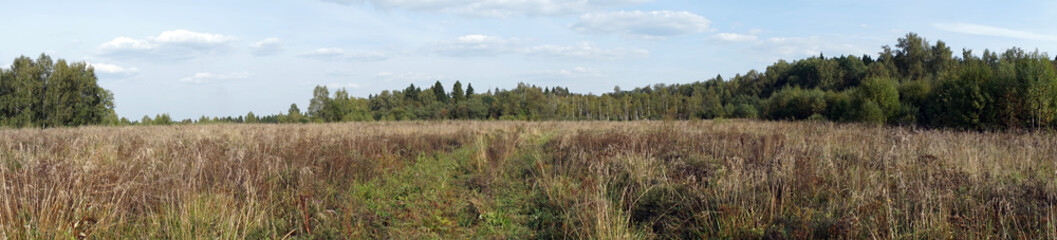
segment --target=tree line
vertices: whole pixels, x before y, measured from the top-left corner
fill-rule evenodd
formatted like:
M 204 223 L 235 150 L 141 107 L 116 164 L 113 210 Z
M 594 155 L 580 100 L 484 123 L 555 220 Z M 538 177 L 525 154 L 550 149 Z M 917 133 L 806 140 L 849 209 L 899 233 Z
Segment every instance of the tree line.
M 819 120 L 979 130 L 1038 128 L 1057 128 L 1057 61 L 1038 51 L 1027 51 L 1015 47 L 1000 53 L 987 50 L 978 55 L 964 48 L 958 56 L 942 41 L 930 42 L 912 32 L 897 40 L 894 47 L 884 46 L 878 55 L 828 57 L 821 55 L 793 61 L 780 60 L 761 71 L 754 70 L 728 78 L 718 76 L 704 81 L 685 84 L 654 84 L 626 90 L 616 86 L 612 92 L 597 95 L 574 93 L 563 87 L 542 87 L 521 83 L 512 89 L 489 89 L 483 92 L 457 80 L 448 91 L 440 81 L 425 87 L 411 85 L 401 90 L 387 90 L 364 98 L 351 96 L 345 89 L 329 89 L 325 86 L 316 86 L 306 110 L 292 104 L 286 112 L 268 115 L 249 113 L 244 116 L 174 120 L 166 114 L 144 117 L 137 122 L 118 117 L 113 112 L 112 94 L 97 86 L 92 68 L 84 63 L 53 62 L 44 54 L 35 61 L 22 56 L 0 75 L 0 123 L 5 126 L 74 126 L 92 124 L 263 123 L 297 123 L 320 122 L 463 119 L 496 120 L 640 120 L 741 118 L 775 120 Z
M 36 60 L 23 56 L 16 58 L 8 69 L 0 69 L 0 126 L 9 127 L 46 127 L 96 125 L 104 124 L 109 125 L 117 124 L 119 121 L 114 111 L 113 96 L 111 92 L 99 86 L 93 68 L 84 62 L 67 63 L 64 59 L 53 61 L 49 55 L 41 54 Z
M 706 81 L 687 84 L 657 84 L 624 90 L 617 87 L 611 92 L 598 95 L 572 93 L 561 87 L 540 87 L 522 83 L 510 90 L 496 89 L 479 93 L 468 83 L 464 89 L 461 82 L 456 81 L 449 92 L 439 81 L 427 88 L 411 85 L 402 90 L 384 91 L 364 98 L 350 97 L 343 88 L 332 92 L 325 86 L 316 86 L 308 109 L 303 113 L 293 104 L 289 112 L 256 119 L 257 122 L 315 122 L 468 119 L 527 120 L 613 120 L 745 118 L 776 120 L 820 120 L 980 130 L 1057 127 L 1057 61 L 1040 52 L 1012 48 L 1001 53 L 985 50 L 979 56 L 966 49 L 957 57 L 944 41 L 929 42 L 912 32 L 897 40 L 895 47 L 884 46 L 876 58 L 868 55 L 829 57 L 822 55 L 790 62 L 781 59 L 761 72 L 753 70 L 728 79 L 717 76 Z

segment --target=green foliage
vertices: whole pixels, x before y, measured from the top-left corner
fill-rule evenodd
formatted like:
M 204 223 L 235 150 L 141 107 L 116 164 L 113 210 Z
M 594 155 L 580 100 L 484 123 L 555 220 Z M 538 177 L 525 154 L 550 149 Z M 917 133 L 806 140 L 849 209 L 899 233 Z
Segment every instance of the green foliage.
M 414 84 L 410 84 L 409 87 L 405 88 L 405 90 L 403 91 L 405 99 L 409 101 L 418 101 L 419 92 L 422 90 L 414 86 Z
M 864 78 L 868 68 L 867 64 L 860 57 L 854 56 L 849 56 L 836 59 L 840 67 L 841 74 L 844 78 L 839 80 L 841 89 L 853 86 L 858 85 L 860 79 Z
M 886 114 L 884 110 L 877 103 L 873 101 L 863 101 L 859 103 L 858 108 L 854 113 L 854 120 L 860 122 L 879 124 L 883 124 L 886 119 Z
M 723 107 L 722 102 L 718 95 L 719 94 L 709 94 L 704 96 L 702 104 L 703 108 L 702 118 L 723 118 L 726 114 L 725 110 Z
M 742 118 L 753 119 L 757 118 L 759 114 L 757 109 L 751 105 L 747 104 L 740 104 L 735 107 L 732 113 L 731 117 L 738 118 Z
M 824 113 L 827 108 L 827 103 L 825 99 L 825 94 L 822 90 L 814 89 L 804 90 L 798 87 L 790 87 L 782 90 L 776 93 L 767 100 L 765 107 L 766 116 L 771 119 L 792 120 L 799 120 L 806 119 L 812 115 Z
M 144 115 L 139 122 L 140 124 L 149 125 L 153 124 L 153 120 L 148 115 Z
M 459 103 L 463 101 L 466 97 L 464 92 L 463 91 L 462 85 L 460 81 L 456 81 L 452 88 L 451 96 L 453 101 L 456 103 Z
M 24 56 L 15 59 L 10 68 L 0 71 L 0 125 L 11 127 L 54 127 L 117 123 L 117 118 L 113 111 L 113 94 L 97 85 L 94 69 L 83 62 L 68 63 L 62 59 L 55 61 L 45 54 L 41 54 L 36 61 Z
M 922 106 L 928 103 L 932 89 L 932 86 L 928 82 L 921 80 L 916 81 L 911 81 L 900 84 L 898 88 L 898 93 L 901 102 L 907 103 L 916 106 Z
M 843 71 L 840 71 L 838 61 L 821 59 L 822 58 L 809 58 L 809 59 L 798 61 L 793 64 L 788 81 L 790 86 L 798 86 L 804 88 L 819 88 L 825 90 L 833 90 L 840 89 L 843 84 Z
M 930 54 L 929 50 L 930 46 L 928 41 L 914 33 L 908 33 L 905 38 L 899 38 L 897 46 L 898 50 L 895 57 L 895 61 L 902 75 L 911 78 L 918 78 L 923 77 L 926 73 L 926 59 L 928 59 Z
M 869 56 L 812 57 L 794 61 L 779 60 L 761 72 L 751 71 L 728 78 L 718 76 L 704 81 L 685 84 L 654 84 L 627 90 L 615 86 L 613 92 L 598 94 L 576 94 L 563 87 L 543 87 L 522 83 L 509 90 L 497 88 L 478 94 L 468 82 L 464 92 L 462 82 L 456 80 L 449 94 L 439 80 L 425 91 L 412 84 L 400 91 L 386 91 L 363 98 L 349 96 L 345 90 L 336 91 L 333 97 L 325 86 L 316 86 L 305 118 L 296 111 L 288 111 L 287 115 L 260 117 L 261 122 L 321 122 L 389 120 L 497 119 L 502 120 L 645 120 L 710 118 L 759 118 L 773 120 L 801 120 L 810 118 L 844 122 L 862 122 L 985 130 L 1017 128 L 1057 128 L 1057 68 L 1047 55 L 1014 48 L 1000 54 L 986 49 L 979 57 L 966 50 L 957 59 L 944 41 L 930 42 L 913 32 L 898 39 L 894 47 L 884 46 L 876 58 Z M 38 114 L 34 111 L 11 111 L 34 105 L 33 101 L 19 100 L 33 94 L 8 93 L 5 124 L 16 125 L 32 122 Z M 4 79 L 29 79 L 38 76 L 31 60 L 24 58 L 16 59 L 14 67 L 30 69 L 0 76 Z M 62 116 L 68 112 L 61 108 L 43 108 Z M 242 121 L 228 118 L 220 121 Z
M 313 118 L 321 121 L 327 119 L 331 119 L 333 114 L 327 110 L 326 106 L 330 104 L 331 99 L 329 97 L 330 93 L 326 86 L 316 86 L 313 92 L 313 97 L 310 101 L 310 104 L 308 110 L 308 115 Z
M 259 121 L 259 120 L 255 114 L 251 111 L 252 112 L 248 112 L 246 116 L 244 121 L 247 123 L 258 123 Z
M 1015 62 L 1015 79 L 1016 92 L 1020 94 L 1019 104 L 1022 108 L 1018 112 L 1020 116 L 1016 118 L 1022 121 L 1021 126 L 1034 127 L 1052 127 L 1054 119 L 1057 115 L 1057 73 L 1053 65 L 1047 64 L 1047 57 L 1036 52 L 1025 56 L 1019 56 L 1009 61 Z
M 929 115 L 935 116 L 932 123 L 936 126 L 945 126 L 966 129 L 983 129 L 987 118 L 985 108 L 992 104 L 992 97 L 983 86 L 992 76 L 992 69 L 977 63 L 963 68 L 962 72 L 954 79 L 946 79 L 942 81 L 934 95 L 935 105 Z
M 305 120 L 302 114 L 300 109 L 297 105 L 292 103 L 290 107 L 287 112 L 287 114 L 285 117 L 285 121 L 281 121 L 287 123 L 301 123 Z
M 156 116 L 153 121 L 153 124 L 158 125 L 169 125 L 173 124 L 173 121 L 170 116 L 166 113 L 167 114 L 162 114 L 156 115 Z
M 897 83 L 894 79 L 888 78 L 868 78 L 855 92 L 855 97 L 854 101 L 860 106 L 863 114 L 875 110 L 866 108 L 875 106 L 881 110 L 881 115 L 880 119 L 875 119 L 873 115 L 860 115 L 865 117 L 869 116 L 869 119 L 862 119 L 868 122 L 875 122 L 875 120 L 880 120 L 881 124 L 889 119 L 894 119 L 901 112 L 901 105 L 899 99 L 899 93 L 896 87 Z
M 847 91 L 844 92 L 826 92 L 825 99 L 827 107 L 825 113 L 826 118 L 832 121 L 855 121 L 854 112 L 854 108 L 852 98 Z
M 443 86 L 440 81 L 436 81 L 435 85 L 433 86 L 432 90 L 436 99 L 436 101 L 443 103 L 447 103 L 448 101 L 448 93 L 445 91 Z

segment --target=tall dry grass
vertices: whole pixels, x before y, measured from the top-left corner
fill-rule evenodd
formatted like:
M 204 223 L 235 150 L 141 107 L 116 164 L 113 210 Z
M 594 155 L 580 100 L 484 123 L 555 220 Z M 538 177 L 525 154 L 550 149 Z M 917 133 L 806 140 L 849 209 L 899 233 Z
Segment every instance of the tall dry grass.
M 343 186 L 350 182 L 382 175 L 408 158 L 421 153 L 451 150 L 469 141 L 474 132 L 487 130 L 490 126 L 475 124 L 347 124 L 271 126 L 265 125 L 210 125 L 202 126 L 47 129 L 6 130 L 0 133 L 0 157 L 4 158 L 0 172 L 0 228 L 3 238 L 64 238 L 106 233 L 111 237 L 128 234 L 178 238 L 203 237 L 245 238 L 255 233 L 265 233 L 278 238 L 292 230 L 309 232 L 311 223 L 302 223 L 305 205 L 341 204 L 321 201 L 322 186 Z
M 994 133 L 927 131 L 914 129 L 803 122 L 739 122 L 726 122 L 629 124 L 614 130 L 587 130 L 561 136 L 543 148 L 554 155 L 540 168 L 540 172 L 560 172 L 542 175 L 550 181 L 574 176 L 581 193 L 606 192 L 578 198 L 571 206 L 593 206 L 600 199 L 608 199 L 610 211 L 590 211 L 591 215 L 565 219 L 565 224 L 580 227 L 608 218 L 611 212 L 625 213 L 630 225 L 642 227 L 648 238 L 693 238 L 704 236 L 731 238 L 786 238 L 799 239 L 832 238 L 1057 238 L 1055 226 L 1057 139 L 1052 133 Z M 601 237 L 573 231 L 574 236 Z
M 0 138 L 0 238 L 229 238 L 589 238 L 620 239 L 679 238 L 1013 238 L 1022 239 L 1057 238 L 1057 137 L 1052 133 L 978 133 L 806 122 L 707 121 L 677 122 L 490 122 L 455 121 L 298 125 L 226 125 L 2 130 Z

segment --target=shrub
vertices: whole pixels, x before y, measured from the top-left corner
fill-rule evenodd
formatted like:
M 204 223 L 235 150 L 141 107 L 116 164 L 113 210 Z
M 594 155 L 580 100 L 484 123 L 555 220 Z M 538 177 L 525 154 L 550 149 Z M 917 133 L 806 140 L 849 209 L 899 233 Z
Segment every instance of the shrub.
M 765 105 L 765 111 L 769 119 L 792 120 L 800 120 L 805 119 L 814 114 L 823 113 L 827 107 L 823 91 L 817 89 L 803 90 L 798 87 L 786 88 L 772 95 L 767 101 Z
M 897 81 L 891 78 L 867 78 L 856 91 L 856 101 L 859 101 L 863 111 L 874 111 L 867 108 L 866 102 L 872 102 L 881 110 L 882 114 L 880 121 L 882 123 L 889 119 L 895 119 L 901 110 L 901 105 L 899 99 L 899 93 L 897 89 Z M 864 119 L 871 122 L 877 119 Z
M 747 104 L 738 104 L 734 109 L 732 113 L 732 117 L 737 118 L 745 118 L 754 119 L 758 117 L 758 110 L 751 105 Z

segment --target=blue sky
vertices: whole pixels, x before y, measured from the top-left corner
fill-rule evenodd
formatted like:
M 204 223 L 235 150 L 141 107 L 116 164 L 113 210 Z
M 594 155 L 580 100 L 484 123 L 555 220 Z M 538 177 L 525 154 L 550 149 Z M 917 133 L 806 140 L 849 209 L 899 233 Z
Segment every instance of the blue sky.
M 21 55 L 35 57 L 41 53 L 94 65 L 102 86 L 115 92 L 117 114 L 133 119 L 165 112 L 178 119 L 217 116 L 280 113 L 295 102 L 305 110 L 314 85 L 348 89 L 351 95 L 363 97 L 385 90 L 402 89 L 412 83 L 425 87 L 440 79 L 448 88 L 456 80 L 472 84 L 480 92 L 497 87 L 508 89 L 521 82 L 544 86 L 565 86 L 578 93 L 608 93 L 616 84 L 626 89 L 657 83 L 686 83 L 761 69 L 780 59 L 798 59 L 823 53 L 827 56 L 876 54 L 882 45 L 894 45 L 897 38 L 914 31 L 930 41 L 944 40 L 958 56 L 964 47 L 978 54 L 984 49 L 1003 50 L 1014 46 L 1051 53 L 1057 52 L 1057 1 L 834 1 L 566 0 L 294 0 L 248 1 L 97 1 L 21 1 L 4 3 L 4 19 L 0 25 L 0 68 Z

